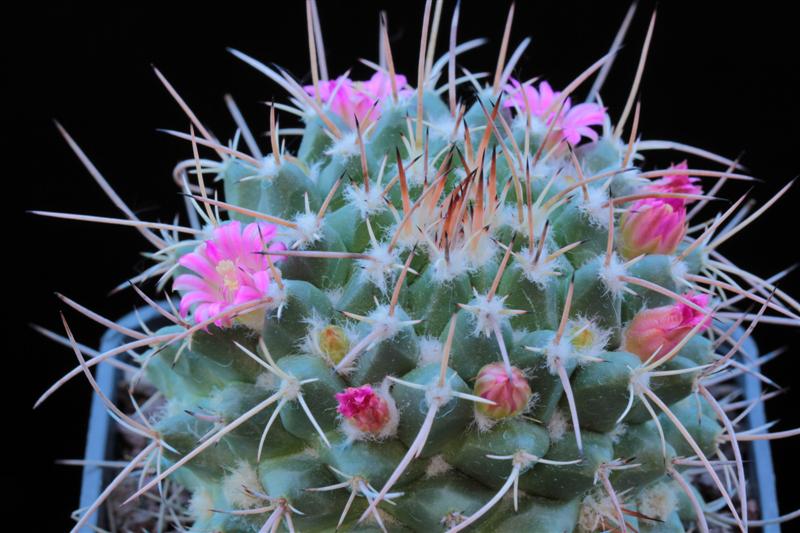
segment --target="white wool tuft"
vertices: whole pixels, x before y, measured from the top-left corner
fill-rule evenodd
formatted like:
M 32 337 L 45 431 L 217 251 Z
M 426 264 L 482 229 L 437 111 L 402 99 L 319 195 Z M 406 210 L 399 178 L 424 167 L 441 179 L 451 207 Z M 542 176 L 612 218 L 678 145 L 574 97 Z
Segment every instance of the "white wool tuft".
M 686 277 L 689 273 L 689 268 L 685 261 L 679 261 L 676 263 L 671 263 L 671 276 L 676 283 L 684 286 L 691 287 L 691 283 L 686 280 Z
M 315 213 L 300 213 L 295 218 L 294 222 L 297 226 L 294 231 L 296 239 L 302 242 L 301 249 L 317 241 L 321 238 L 320 227 L 319 221 Z
M 639 502 L 639 512 L 646 516 L 661 520 L 666 520 L 669 516 L 677 507 L 677 498 L 675 493 L 669 485 L 665 483 L 657 483 L 646 488 L 641 492 L 638 498 Z
M 479 433 L 484 433 L 492 429 L 498 422 L 498 420 L 493 419 L 485 415 L 479 411 L 476 403 L 473 406 L 473 411 L 474 421 L 476 426 Z
M 426 336 L 419 339 L 419 359 L 418 366 L 425 366 L 434 363 L 438 364 L 441 360 L 442 355 L 443 345 L 438 338 Z
M 364 280 L 370 282 L 374 285 L 383 293 L 387 293 L 387 281 L 392 277 L 392 273 L 396 265 L 401 263 L 397 247 L 390 251 L 388 243 L 380 243 L 376 246 L 371 246 L 366 253 L 374 259 L 359 259 L 357 262 L 361 269 L 360 274 Z
M 449 114 L 442 114 L 444 115 L 431 119 L 429 133 L 432 140 L 443 140 L 447 145 L 463 139 L 464 130 L 463 121 L 456 124 L 454 118 Z
M 558 374 L 556 363 L 557 360 L 561 361 L 562 365 L 567 366 L 569 362 L 575 355 L 574 349 L 569 339 L 562 337 L 558 343 L 556 344 L 554 339 L 544 348 L 546 356 L 548 370 L 552 376 Z
M 619 278 L 628 274 L 624 263 L 616 253 L 612 253 L 610 263 L 606 266 L 603 258 L 598 258 L 601 261 L 598 275 L 600 279 L 604 284 L 609 292 L 615 297 L 621 297 L 625 288 L 625 283 Z
M 208 490 L 200 486 L 193 493 L 189 505 L 189 514 L 197 520 L 207 520 L 211 518 L 214 513 L 214 504 L 213 497 Z
M 367 317 L 373 322 L 373 330 L 379 329 L 381 331 L 380 340 L 384 340 L 393 337 L 399 332 L 402 327 L 401 320 L 397 314 L 393 315 L 390 315 L 390 306 L 386 305 L 381 305 L 374 309 Z
M 323 291 L 328 298 L 332 305 L 336 308 L 338 302 L 342 295 L 344 291 L 344 287 L 333 287 Z
M 455 248 L 450 250 L 449 257 L 449 261 L 445 256 L 444 251 L 436 250 L 432 250 L 431 255 L 431 263 L 428 267 L 432 269 L 434 280 L 441 283 L 448 282 L 461 275 L 470 271 L 471 267 L 468 255 L 463 248 Z
M 432 457 L 426 467 L 425 474 L 425 478 L 430 479 L 446 473 L 452 469 L 451 465 L 447 463 L 443 455 L 439 454 Z
M 585 213 L 589 218 L 590 223 L 601 228 L 608 228 L 609 224 L 609 207 L 607 203 L 609 199 L 608 192 L 606 187 L 588 187 L 588 198 L 579 205 L 579 209 Z
M 513 268 L 518 268 L 522 270 L 525 277 L 540 288 L 543 289 L 552 278 L 562 275 L 557 259 L 548 260 L 548 247 L 546 243 L 538 260 L 536 260 L 536 249 L 522 248 L 517 256 L 518 260 L 514 262 Z
M 578 522 L 579 531 L 587 533 L 591 533 L 608 529 L 601 526 L 609 522 L 616 523 L 616 512 L 611 498 L 604 494 L 593 492 L 586 496 L 583 501 L 580 510 Z
M 565 412 L 560 409 L 556 409 L 547 424 L 547 428 L 551 441 L 556 442 L 560 441 L 571 427 L 571 419 Z
M 358 156 L 360 153 L 357 134 L 354 130 L 343 134 L 341 138 L 333 140 L 332 144 L 330 146 L 325 152 L 325 154 L 334 157 L 351 158 L 349 157 Z
M 505 309 L 503 302 L 504 298 L 495 297 L 488 301 L 487 295 L 477 295 L 469 304 L 470 310 L 475 317 L 475 328 L 473 334 L 476 336 L 482 335 L 489 337 L 493 335 L 496 329 L 500 327 L 505 317 L 503 313 Z
M 237 462 L 235 469 L 223 478 L 222 483 L 222 491 L 226 499 L 238 509 L 250 509 L 264 503 L 259 498 L 249 495 L 242 487 L 246 487 L 252 490 L 259 490 L 260 483 L 256 472 L 248 462 L 244 461 Z
M 383 188 L 375 186 L 369 188 L 369 193 L 361 186 L 351 184 L 345 189 L 344 194 L 346 201 L 357 209 L 362 219 L 366 219 L 370 215 L 386 210 L 386 206 L 383 195 Z
M 613 443 L 616 444 L 619 442 L 626 433 L 628 429 L 628 425 L 625 423 L 618 423 L 612 430 L 609 435 Z
M 266 391 L 274 391 L 279 387 L 280 383 L 280 379 L 271 372 L 261 372 L 257 377 L 255 383 L 256 387 L 260 388 Z

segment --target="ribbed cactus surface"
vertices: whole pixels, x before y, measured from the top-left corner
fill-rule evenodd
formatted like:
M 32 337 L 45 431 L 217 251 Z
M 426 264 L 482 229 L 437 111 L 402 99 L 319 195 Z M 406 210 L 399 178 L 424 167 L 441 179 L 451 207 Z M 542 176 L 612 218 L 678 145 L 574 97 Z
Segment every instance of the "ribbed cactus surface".
M 528 41 L 511 50 L 507 29 L 493 80 L 460 69 L 459 55 L 481 43 L 458 44 L 456 11 L 443 58 L 434 60 L 441 1 L 425 10 L 417 86 L 395 71 L 386 26 L 382 23 L 383 51 L 368 81 L 328 77 L 313 1 L 308 3 L 312 66 L 311 84 L 301 86 L 287 73 L 233 50 L 234 54 L 288 91 L 288 102 L 271 104 L 269 155 L 264 154 L 230 99 L 228 103 L 240 128 L 228 143 L 209 133 L 162 75 L 158 74 L 192 121 L 188 132 L 172 132 L 191 143 L 195 156 L 175 168 L 190 213 L 188 226 L 133 222 L 155 247 L 154 266 L 138 279 L 154 278 L 181 302 L 164 311 L 172 323 L 119 349 L 146 347 L 136 379 L 154 384 L 164 405 L 149 421 L 114 415 L 151 442 L 131 464 L 148 471 L 132 501 L 170 479 L 191 492 L 188 527 L 193 532 L 236 533 L 278 531 L 523 531 L 532 533 L 609 531 L 672 532 L 708 529 L 707 513 L 733 528 L 749 524 L 741 451 L 729 410 L 714 399 L 712 383 L 743 365 L 735 360 L 740 345 L 729 339 L 738 325 L 756 323 L 766 310 L 793 323 L 798 318 L 771 285 L 734 267 L 715 248 L 747 223 L 734 207 L 703 219 L 710 189 L 725 180 L 749 180 L 733 162 L 692 147 L 639 139 L 638 77 L 616 126 L 588 82 L 612 62 L 616 49 L 577 73 L 574 83 L 556 91 L 544 80 L 518 81 L 510 76 Z M 679 149 L 725 166 L 719 170 L 696 169 L 684 163 L 646 170 L 648 149 Z M 300 141 L 286 148 L 278 116 L 301 115 Z M 757 304 L 748 315 L 731 307 L 744 298 Z M 712 509 L 705 503 L 710 487 L 720 499 Z M 87 360 L 73 374 L 101 361 Z

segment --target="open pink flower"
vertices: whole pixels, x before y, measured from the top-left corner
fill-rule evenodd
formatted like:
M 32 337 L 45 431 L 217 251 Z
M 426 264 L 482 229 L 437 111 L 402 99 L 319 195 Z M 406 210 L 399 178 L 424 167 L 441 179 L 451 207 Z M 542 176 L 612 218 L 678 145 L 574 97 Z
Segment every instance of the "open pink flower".
M 193 318 L 196 323 L 202 322 L 232 307 L 264 298 L 268 293 L 271 275 L 266 255 L 257 253 L 265 250 L 278 251 L 286 249 L 282 243 L 272 242 L 277 230 L 276 226 L 265 223 L 250 223 L 243 228 L 239 221 L 231 221 L 215 228 L 211 239 L 202 243 L 192 252 L 181 257 L 179 261 L 180 265 L 192 271 L 192 274 L 182 274 L 175 279 L 173 289 L 182 292 L 179 311 L 183 317 L 187 316 L 190 309 L 194 306 Z M 215 320 L 214 324 L 220 327 L 230 327 L 233 321 L 229 316 Z M 273 261 L 281 258 L 273 256 Z
M 703 191 L 701 186 L 696 184 L 701 180 L 699 178 L 690 176 L 684 173 L 679 173 L 672 175 L 667 175 L 660 179 L 652 182 L 647 189 L 654 192 L 665 193 L 698 194 L 702 194 Z M 686 160 L 676 165 L 671 166 L 670 169 L 681 171 L 689 168 Z M 691 201 L 684 200 L 687 204 Z
M 702 322 L 701 331 L 707 329 L 711 317 L 684 303 L 679 302 L 673 305 L 664 306 L 640 311 L 633 319 L 626 331 L 624 346 L 626 350 L 639 356 L 642 360 L 646 360 L 658 350 L 658 354 L 663 357 L 669 353 L 695 327 Z M 688 293 L 683 296 L 702 309 L 708 308 L 709 296 L 705 294 L 694 294 Z
M 522 371 L 513 366 L 510 378 L 504 364 L 497 362 L 483 366 L 477 376 L 473 392 L 478 396 L 493 401 L 495 405 L 476 403 L 475 407 L 479 412 L 492 419 L 500 419 L 517 415 L 524 411 L 527 407 L 532 394 L 530 387 Z
M 354 81 L 348 78 L 341 76 L 335 80 L 323 81 L 319 83 L 320 100 L 325 104 L 329 105 L 331 111 L 339 116 L 351 127 L 355 127 L 355 116 L 361 124 L 379 119 L 384 100 L 391 97 L 391 81 L 388 74 L 381 72 L 377 72 L 367 81 Z M 399 74 L 395 76 L 399 97 L 406 97 L 414 92 L 407 87 L 407 80 L 405 76 Z M 310 96 L 315 96 L 315 89 L 313 85 L 308 85 L 303 87 Z
M 370 385 L 364 385 L 359 387 L 349 387 L 342 392 L 335 394 L 338 405 L 337 410 L 345 419 L 359 430 L 368 433 L 379 433 L 390 420 L 390 410 L 387 401 L 379 395 L 375 393 Z
M 551 86 L 544 80 L 539 84 L 538 90 L 531 85 L 523 85 L 512 78 L 510 84 L 506 86 L 507 97 L 504 102 L 504 107 L 513 107 L 519 112 L 527 112 L 537 117 L 549 126 L 555 118 L 558 109 L 549 110 L 562 93 L 553 91 Z M 574 145 L 580 142 L 582 137 L 594 140 L 598 140 L 598 133 L 591 127 L 602 125 L 604 120 L 605 112 L 603 107 L 592 103 L 583 103 L 572 107 L 570 98 L 566 98 L 555 128 L 566 141 Z
M 637 201 L 625 211 L 620 220 L 620 251 L 625 258 L 631 259 L 642 254 L 670 254 L 674 252 L 686 233 L 686 214 L 685 203 L 682 199 L 664 198 L 648 198 Z

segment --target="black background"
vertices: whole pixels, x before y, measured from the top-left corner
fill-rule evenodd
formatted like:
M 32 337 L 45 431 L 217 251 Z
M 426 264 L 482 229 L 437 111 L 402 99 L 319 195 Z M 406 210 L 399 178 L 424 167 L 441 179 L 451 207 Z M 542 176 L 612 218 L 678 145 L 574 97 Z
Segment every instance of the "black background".
M 112 318 L 130 311 L 136 300 L 128 293 L 107 297 L 109 289 L 146 265 L 139 254 L 148 244 L 130 229 L 42 219 L 23 213 L 31 208 L 118 216 L 56 132 L 51 120 L 58 117 L 131 207 L 147 219 L 169 220 L 181 206 L 170 178 L 173 163 L 191 156 L 190 145 L 156 132 L 157 127 L 187 130 L 188 122 L 149 69 L 156 64 L 211 129 L 223 139 L 235 130 L 221 97 L 231 91 L 255 131 L 267 130 L 266 100 L 286 98 L 277 86 L 227 53 L 225 47 L 235 47 L 262 60 L 282 65 L 299 78 L 308 78 L 304 2 L 259 2 L 257 6 L 231 3 L 154 4 L 132 3 L 94 7 L 73 3 L 45 6 L 29 2 L 21 13 L 5 20 L 2 51 L 6 82 L 3 171 L 6 187 L 4 224 L 3 279 L 6 313 L 12 321 L 6 333 L 4 377 L 4 441 L 9 447 L 1 467 L 3 485 L 12 489 L 12 501 L 5 501 L 10 516 L 21 516 L 29 531 L 62 531 L 70 525 L 68 513 L 77 505 L 80 469 L 54 465 L 56 459 L 82 456 L 90 390 L 83 379 L 75 379 L 37 411 L 30 411 L 35 397 L 75 363 L 72 354 L 41 339 L 27 327 L 28 322 L 59 329 L 57 290 Z M 798 173 L 798 76 L 800 61 L 793 18 L 768 2 L 699 6 L 665 1 L 658 8 L 658 23 L 641 89 L 643 138 L 679 140 L 731 157 L 743 154 L 743 163 L 763 180 L 752 193 L 761 203 Z M 544 76 L 558 89 L 606 52 L 628 6 L 624 2 L 519 2 L 512 37 L 514 45 L 529 34 L 534 41 L 517 68 L 519 77 Z M 414 80 L 423 2 L 329 2 L 321 0 L 320 9 L 331 75 L 353 67 L 355 79 L 370 74 L 357 58 L 376 59 L 378 10 L 388 9 L 396 68 Z M 764 278 L 797 261 L 797 207 L 800 196 L 795 189 L 749 230 L 725 246 L 724 253 Z M 459 40 L 486 35 L 489 44 L 460 58 L 471 71 L 493 70 L 508 3 L 463 1 Z M 641 2 L 628 37 L 602 93 L 612 117 L 618 116 L 627 97 L 653 2 Z M 795 382 L 797 333 L 779 327 L 762 327 L 757 338 L 763 350 L 791 344 L 792 348 L 766 371 L 787 387 Z M 782 511 L 797 508 L 797 470 L 790 462 L 798 440 L 774 444 Z M 779 430 L 800 425 L 795 393 L 769 402 L 768 415 L 781 420 Z M 95 344 L 102 328 L 71 313 L 71 323 L 80 341 Z M 796 272 L 781 286 L 800 295 Z M 38 507 L 35 515 L 17 515 L 25 501 Z M 445 7 L 443 28 L 448 26 L 452 3 Z M 747 187 L 732 186 L 727 194 L 738 195 Z M 447 31 L 443 29 L 439 43 L 442 52 Z M 661 156 L 648 164 L 670 163 Z

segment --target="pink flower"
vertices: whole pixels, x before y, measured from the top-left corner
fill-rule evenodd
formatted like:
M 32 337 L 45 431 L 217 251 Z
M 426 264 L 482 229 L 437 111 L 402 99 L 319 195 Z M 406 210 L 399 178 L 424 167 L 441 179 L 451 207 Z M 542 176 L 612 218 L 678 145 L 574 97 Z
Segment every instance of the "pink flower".
M 672 305 L 642 310 L 635 316 L 626 330 L 624 345 L 626 350 L 639 356 L 642 360 L 646 360 L 658 350 L 658 354 L 662 357 L 668 354 L 695 327 L 702 322 L 701 331 L 706 330 L 711 319 L 696 309 L 684 303 L 677 303 Z M 709 295 L 688 293 L 683 296 L 696 305 L 704 309 L 708 307 Z
M 282 243 L 270 243 L 277 231 L 276 226 L 265 223 L 250 223 L 242 229 L 241 222 L 233 221 L 219 226 L 214 229 L 212 238 L 202 243 L 192 252 L 181 257 L 178 263 L 194 273 L 180 275 L 175 280 L 173 289 L 182 292 L 179 311 L 184 318 L 194 305 L 193 319 L 196 323 L 202 322 L 232 307 L 267 297 L 270 281 L 270 270 L 266 255 L 256 253 L 267 249 L 277 251 L 286 249 Z M 214 324 L 220 327 L 230 327 L 233 321 L 229 316 L 215 320 Z M 273 256 L 273 261 L 281 258 Z
M 364 385 L 359 387 L 348 387 L 343 392 L 335 394 L 338 405 L 337 410 L 345 419 L 359 430 L 368 433 L 378 433 L 384 428 L 390 418 L 390 411 L 387 401 L 379 395 L 375 393 L 370 385 Z
M 335 80 L 323 81 L 319 83 L 320 100 L 325 104 L 329 105 L 331 111 L 339 116 L 351 127 L 355 127 L 355 116 L 361 124 L 377 120 L 380 115 L 383 103 L 386 99 L 391 97 L 391 81 L 388 74 L 381 72 L 377 72 L 367 81 L 354 81 L 342 76 Z M 414 92 L 406 87 L 407 81 L 405 76 L 397 74 L 395 78 L 399 97 L 406 97 Z M 315 96 L 315 89 L 313 85 L 304 86 L 305 91 L 311 96 Z
M 531 85 L 523 85 L 513 78 L 505 90 L 508 96 L 504 102 L 504 107 L 513 107 L 519 112 L 525 111 L 539 118 L 549 126 L 555 118 L 558 108 L 548 112 L 561 93 L 553 91 L 551 87 L 545 80 L 539 84 L 538 90 Z M 604 108 L 596 104 L 590 103 L 583 103 L 572 107 L 570 98 L 566 98 L 555 128 L 566 141 L 574 145 L 579 143 L 583 136 L 594 141 L 598 139 L 598 133 L 590 127 L 603 124 L 605 113 Z
M 646 198 L 635 202 L 622 216 L 620 222 L 620 251 L 625 258 L 631 259 L 642 254 L 670 254 L 674 252 L 686 233 L 686 211 L 684 201 L 679 199 L 666 198 Z
M 664 176 L 664 177 L 651 183 L 647 189 L 654 192 L 665 193 L 698 194 L 702 194 L 703 191 L 701 185 L 696 185 L 700 180 L 699 178 L 690 176 L 684 173 Z M 686 160 L 676 165 L 671 166 L 670 169 L 679 170 L 685 170 L 689 168 Z
M 475 404 L 477 410 L 489 418 L 498 419 L 514 416 L 525 410 L 532 395 L 530 387 L 522 371 L 513 366 L 510 378 L 503 363 L 498 362 L 486 365 L 479 371 L 474 388 L 474 393 L 481 397 L 495 402 L 495 406 L 482 403 Z

